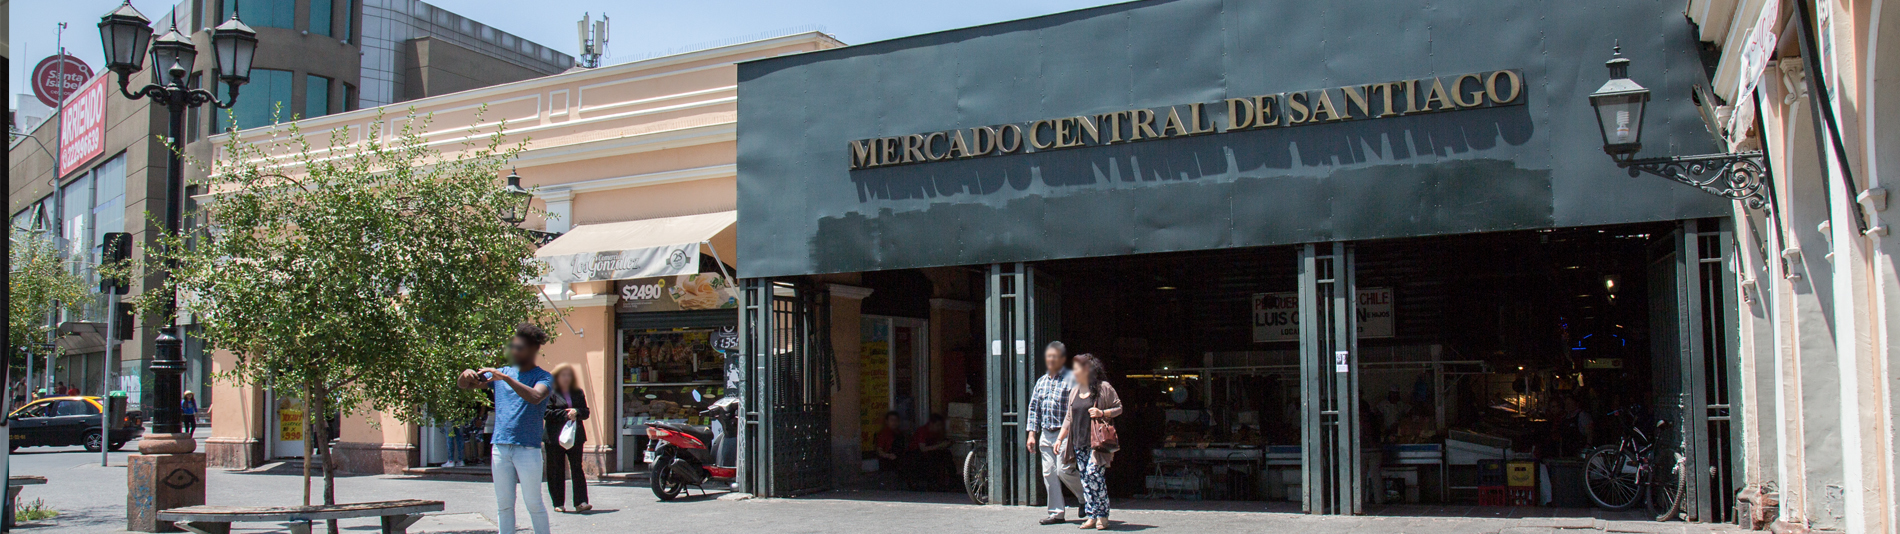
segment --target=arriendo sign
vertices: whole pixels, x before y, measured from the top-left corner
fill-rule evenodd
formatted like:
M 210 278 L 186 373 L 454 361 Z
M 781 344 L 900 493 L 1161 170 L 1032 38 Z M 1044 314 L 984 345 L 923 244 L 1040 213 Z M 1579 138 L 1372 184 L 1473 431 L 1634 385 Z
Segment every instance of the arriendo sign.
M 107 92 L 106 76 L 98 76 L 80 88 L 68 98 L 64 110 L 60 115 L 59 160 L 59 176 L 64 176 L 102 154 L 104 146 L 104 120 Z
M 86 64 L 73 56 L 63 54 L 47 57 L 37 64 L 32 73 L 30 80 L 34 94 L 40 102 L 50 107 L 57 107 L 61 98 L 76 94 L 81 85 L 92 77 L 92 72 Z
M 855 170 L 886 166 L 1143 141 L 1266 128 L 1274 128 L 1523 104 L 1524 80 L 1520 70 L 1505 70 L 1233 98 L 1211 105 L 1197 103 L 1069 117 L 850 141 L 850 169 Z M 1224 121 L 1215 115 L 1224 109 Z

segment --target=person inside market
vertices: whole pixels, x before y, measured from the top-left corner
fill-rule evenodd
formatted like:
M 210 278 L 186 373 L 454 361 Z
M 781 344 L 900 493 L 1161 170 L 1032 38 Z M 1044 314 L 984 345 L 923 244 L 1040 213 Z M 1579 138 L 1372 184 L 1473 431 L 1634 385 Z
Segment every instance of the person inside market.
M 893 473 L 898 472 L 900 457 L 905 442 L 901 429 L 901 417 L 896 411 L 886 412 L 883 420 L 883 424 L 874 437 L 875 453 L 877 457 L 880 472 Z
M 912 472 L 907 477 L 913 486 L 932 490 L 945 487 L 954 473 L 953 462 L 949 449 L 951 442 L 947 437 L 945 429 L 945 417 L 941 414 L 933 414 L 928 417 L 928 422 L 914 433 L 911 450 L 915 460 L 911 462 Z

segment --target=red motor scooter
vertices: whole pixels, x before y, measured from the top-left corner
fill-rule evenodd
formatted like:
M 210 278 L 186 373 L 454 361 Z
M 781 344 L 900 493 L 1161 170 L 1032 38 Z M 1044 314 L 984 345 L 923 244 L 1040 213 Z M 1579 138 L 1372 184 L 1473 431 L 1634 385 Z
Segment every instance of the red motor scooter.
M 735 433 L 740 401 L 737 397 L 725 397 L 715 402 L 700 414 L 711 419 L 714 425 L 703 426 L 680 423 L 647 422 L 648 447 L 645 454 L 650 468 L 649 476 L 654 494 L 663 501 L 673 501 L 684 493 L 687 486 L 703 487 L 708 482 L 722 482 L 735 487 L 737 457 Z

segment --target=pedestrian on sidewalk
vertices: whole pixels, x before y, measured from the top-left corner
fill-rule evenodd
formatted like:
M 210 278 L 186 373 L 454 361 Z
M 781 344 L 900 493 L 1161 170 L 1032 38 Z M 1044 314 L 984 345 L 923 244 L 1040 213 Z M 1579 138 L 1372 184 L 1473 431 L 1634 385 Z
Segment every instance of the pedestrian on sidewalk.
M 512 365 L 500 369 L 490 368 L 464 370 L 458 378 L 457 385 L 466 389 L 489 388 L 494 398 L 495 427 L 491 445 L 491 470 L 497 503 L 497 522 L 500 533 L 511 534 L 516 531 L 515 502 L 518 485 L 535 534 L 550 534 L 549 517 L 537 487 L 543 478 L 542 440 L 545 434 L 544 419 L 553 376 L 535 364 L 540 350 L 547 340 L 547 333 L 529 322 L 518 326 L 509 346 Z
M 1028 414 L 1025 426 L 1027 430 L 1027 448 L 1032 452 L 1040 452 L 1041 473 L 1047 495 L 1048 515 L 1038 523 L 1044 525 L 1064 523 L 1066 506 L 1063 490 L 1065 486 L 1078 497 L 1082 494 L 1080 475 L 1074 464 L 1064 461 L 1063 446 L 1058 439 L 1074 384 L 1068 369 L 1069 364 L 1065 345 L 1059 341 L 1053 341 L 1045 348 L 1044 359 L 1046 374 L 1038 378 L 1028 404 Z
M 183 391 L 180 406 L 180 420 L 183 426 L 183 433 L 187 435 L 193 435 L 197 427 L 197 415 L 199 408 L 194 392 L 190 391 Z
M 1072 366 L 1072 376 L 1076 385 L 1069 399 L 1068 407 L 1058 441 L 1067 445 L 1066 451 L 1073 459 L 1081 473 L 1084 521 L 1080 528 L 1108 529 L 1110 505 L 1106 487 L 1106 471 L 1112 460 L 1117 445 L 1110 443 L 1096 444 L 1097 425 L 1105 425 L 1112 430 L 1112 420 L 1123 412 L 1117 391 L 1106 381 L 1107 377 L 1100 359 L 1090 354 L 1082 354 L 1075 357 Z
M 553 370 L 553 387 L 548 410 L 545 417 L 547 478 L 548 488 L 555 510 L 564 513 L 571 512 L 582 513 L 592 509 L 588 496 L 582 461 L 583 445 L 586 439 L 585 427 L 581 423 L 589 418 L 589 409 L 574 366 L 563 362 Z M 571 446 L 564 446 L 559 439 L 567 424 L 574 424 L 574 438 Z M 565 507 L 565 479 L 571 476 L 574 506 L 571 510 Z

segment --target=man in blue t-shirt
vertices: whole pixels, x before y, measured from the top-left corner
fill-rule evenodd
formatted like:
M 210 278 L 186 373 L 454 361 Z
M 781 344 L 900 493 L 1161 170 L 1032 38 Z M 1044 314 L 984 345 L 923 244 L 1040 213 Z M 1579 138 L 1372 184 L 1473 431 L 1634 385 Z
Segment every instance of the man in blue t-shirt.
M 518 326 L 509 346 L 512 366 L 501 369 L 488 368 L 464 370 L 458 378 L 458 386 L 466 389 L 489 388 L 494 398 L 495 425 L 491 448 L 491 469 L 497 502 L 499 532 L 509 534 L 515 533 L 515 493 L 518 484 L 535 534 L 549 534 L 549 520 L 539 489 L 543 476 L 543 459 L 544 415 L 553 380 L 551 374 L 535 365 L 539 350 L 547 340 L 547 334 L 536 325 L 525 323 Z

